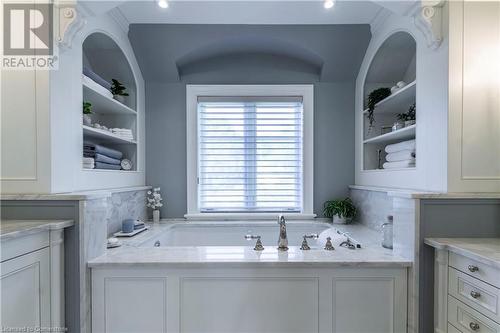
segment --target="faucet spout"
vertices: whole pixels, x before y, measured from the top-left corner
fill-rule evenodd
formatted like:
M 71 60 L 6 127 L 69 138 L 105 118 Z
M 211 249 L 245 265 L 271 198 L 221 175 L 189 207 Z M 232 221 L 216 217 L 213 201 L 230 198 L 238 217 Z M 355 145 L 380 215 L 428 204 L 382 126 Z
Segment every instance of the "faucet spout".
M 285 218 L 283 215 L 279 215 L 278 217 L 279 231 L 278 250 L 281 251 L 287 251 L 288 249 L 288 243 L 286 227 L 286 223 Z

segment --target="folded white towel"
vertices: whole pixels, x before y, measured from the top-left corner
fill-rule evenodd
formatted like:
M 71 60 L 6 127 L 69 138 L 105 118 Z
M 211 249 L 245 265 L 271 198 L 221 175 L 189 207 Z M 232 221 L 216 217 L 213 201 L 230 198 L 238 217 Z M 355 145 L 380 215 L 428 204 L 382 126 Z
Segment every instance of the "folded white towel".
M 83 163 L 85 164 L 89 163 L 88 164 L 92 163 L 92 165 L 95 161 L 94 158 L 88 157 L 83 157 Z
M 414 150 L 404 150 L 396 152 L 392 153 L 389 153 L 386 157 L 386 161 L 391 162 L 402 161 L 414 158 L 416 157 L 415 152 Z
M 383 164 L 383 168 L 386 169 L 403 168 L 414 167 L 416 162 L 415 159 L 411 159 L 407 160 L 394 162 L 386 162 Z
M 388 153 L 392 153 L 404 150 L 415 150 L 415 139 L 411 140 L 401 142 L 394 144 L 388 145 L 385 147 L 385 151 Z
M 131 129 L 115 128 L 113 128 L 109 129 L 113 132 L 119 132 L 128 133 L 132 133 L 132 130 Z
M 128 140 L 134 140 L 134 137 L 132 136 L 116 135 L 117 137 Z

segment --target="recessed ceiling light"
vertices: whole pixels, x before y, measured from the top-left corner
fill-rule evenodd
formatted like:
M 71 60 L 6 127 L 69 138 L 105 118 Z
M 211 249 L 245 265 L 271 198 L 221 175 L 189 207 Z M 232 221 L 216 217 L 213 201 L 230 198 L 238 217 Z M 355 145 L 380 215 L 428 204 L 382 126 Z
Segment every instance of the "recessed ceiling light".
M 324 4 L 324 8 L 327 9 L 329 9 L 333 7 L 334 5 L 334 0 L 325 0 Z
M 165 9 L 166 7 L 167 9 L 169 5 L 168 4 L 167 0 L 158 0 L 157 3 L 159 7 Z

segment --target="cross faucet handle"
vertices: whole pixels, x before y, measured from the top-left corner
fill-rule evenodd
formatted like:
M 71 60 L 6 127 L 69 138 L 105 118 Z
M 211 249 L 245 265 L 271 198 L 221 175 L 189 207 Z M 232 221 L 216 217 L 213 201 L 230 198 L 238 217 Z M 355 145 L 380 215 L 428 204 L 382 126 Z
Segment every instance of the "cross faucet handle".
M 330 251 L 335 250 L 335 249 L 331 241 L 331 237 L 327 237 L 327 239 L 324 249 L 328 251 Z
M 314 233 L 310 234 L 308 234 L 304 235 L 304 238 L 313 239 L 318 239 L 319 237 L 319 235 Z

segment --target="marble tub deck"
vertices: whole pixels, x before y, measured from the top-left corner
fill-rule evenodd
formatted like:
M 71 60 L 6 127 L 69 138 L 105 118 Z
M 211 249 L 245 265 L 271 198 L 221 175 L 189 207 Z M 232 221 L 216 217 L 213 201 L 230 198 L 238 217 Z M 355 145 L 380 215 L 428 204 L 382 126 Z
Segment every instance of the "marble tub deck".
M 274 247 L 267 246 L 263 251 L 254 251 L 253 246 L 230 246 L 170 247 L 145 247 L 140 245 L 145 241 L 163 232 L 171 226 L 172 222 L 151 225 L 151 229 L 144 232 L 131 239 L 124 240 L 121 247 L 109 249 L 103 255 L 89 261 L 88 266 L 92 268 L 101 268 L 123 266 L 152 266 L 157 267 L 162 264 L 179 266 L 204 265 L 216 266 L 220 265 L 225 267 L 229 266 L 288 267 L 306 267 L 310 265 L 317 267 L 364 267 L 369 268 L 384 267 L 388 268 L 401 267 L 410 267 L 413 263 L 408 259 L 394 254 L 392 250 L 383 248 L 380 244 L 381 237 L 379 233 L 361 225 L 350 225 L 334 227 L 327 231 L 334 235 L 338 229 L 344 232 L 348 232 L 351 236 L 362 244 L 362 248 L 353 250 L 338 246 L 338 242 L 333 243 L 335 251 L 313 248 L 308 251 L 302 251 L 299 246 L 289 246 L 288 252 L 280 252 Z M 338 236 L 332 239 L 338 240 Z

